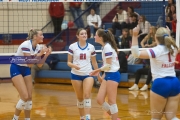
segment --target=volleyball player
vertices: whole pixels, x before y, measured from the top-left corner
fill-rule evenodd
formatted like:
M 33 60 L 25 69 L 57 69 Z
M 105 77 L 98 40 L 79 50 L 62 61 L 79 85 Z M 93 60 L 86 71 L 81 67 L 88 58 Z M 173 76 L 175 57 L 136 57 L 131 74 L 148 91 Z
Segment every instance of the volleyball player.
M 77 107 L 79 108 L 80 118 L 82 120 L 90 120 L 91 118 L 90 114 L 91 102 L 91 92 L 93 85 L 94 81 L 93 77 L 89 76 L 89 74 L 92 70 L 91 61 L 92 61 L 93 68 L 96 69 L 98 68 L 96 60 L 96 55 L 94 46 L 86 42 L 87 38 L 87 31 L 81 28 L 77 31 L 76 35 L 79 41 L 72 44 L 69 46 L 68 55 L 68 60 L 67 62 L 68 66 L 72 68 L 71 73 L 71 82 L 73 86 L 74 90 L 76 94 L 77 100 Z
M 144 59 L 150 59 L 151 67 L 151 71 L 153 79 L 153 81 L 150 93 L 150 99 L 151 115 L 152 119 L 150 120 L 161 120 L 161 119 L 164 113 L 167 120 L 179 120 L 176 116 L 177 111 L 178 109 L 180 86 L 180 82 L 175 76 L 175 72 L 174 67 L 175 63 L 175 59 L 177 52 L 178 49 L 175 43 L 171 37 L 168 30 L 165 28 L 161 27 L 157 30 L 155 35 L 155 39 L 158 45 L 155 47 L 147 50 L 139 51 L 138 44 L 138 40 L 139 26 L 138 26 L 133 30 L 133 34 L 132 45 L 131 50 L 134 57 L 136 57 Z
M 31 75 L 30 68 L 33 64 L 20 63 L 14 64 L 16 63 L 12 63 L 10 67 L 10 72 L 13 84 L 19 93 L 20 97 L 20 99 L 17 104 L 16 107 L 14 116 L 12 120 L 18 120 L 20 114 L 22 110 L 24 110 L 25 118 L 25 120 L 30 120 L 30 112 L 32 108 L 32 79 Z M 17 52 L 16 52 L 15 56 L 28 57 L 33 56 L 36 58 L 43 57 L 42 59 L 38 59 L 41 61 L 37 64 L 40 68 L 47 57 L 51 52 L 51 49 L 44 47 L 41 50 L 39 43 L 42 43 L 44 37 L 42 31 L 38 29 L 31 29 L 29 32 L 27 40 L 22 43 L 18 48 Z M 46 53 L 44 56 L 43 54 L 46 52 Z
M 100 80 L 101 84 L 97 97 L 97 100 L 98 104 L 102 105 L 103 110 L 107 111 L 111 116 L 112 120 L 117 120 L 118 114 L 118 107 L 116 103 L 117 92 L 117 88 L 119 84 L 120 80 L 120 76 L 119 69 L 120 67 L 118 59 L 117 50 L 117 46 L 115 42 L 114 37 L 110 31 L 101 29 L 98 29 L 96 33 L 95 40 L 95 42 L 100 43 L 103 47 L 102 53 L 103 63 L 104 64 L 102 67 L 91 72 L 91 75 L 98 75 L 99 80 Z M 106 76 L 103 78 L 101 78 L 99 74 L 100 71 L 104 71 L 106 73 L 102 76 Z M 105 100 L 106 94 L 108 97 L 108 104 Z

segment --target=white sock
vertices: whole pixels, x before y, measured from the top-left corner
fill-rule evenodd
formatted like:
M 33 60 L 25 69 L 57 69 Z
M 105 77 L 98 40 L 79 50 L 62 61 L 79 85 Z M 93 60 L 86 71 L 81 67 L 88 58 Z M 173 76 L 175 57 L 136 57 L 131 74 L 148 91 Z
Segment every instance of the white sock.
M 19 116 L 14 115 L 13 119 L 11 120 L 18 120 Z
M 83 119 L 84 120 L 85 117 L 83 116 L 81 116 L 80 119 L 81 120 Z
M 25 118 L 25 120 L 30 120 L 30 118 Z
M 85 116 L 85 120 L 90 120 L 90 114 L 86 114 Z

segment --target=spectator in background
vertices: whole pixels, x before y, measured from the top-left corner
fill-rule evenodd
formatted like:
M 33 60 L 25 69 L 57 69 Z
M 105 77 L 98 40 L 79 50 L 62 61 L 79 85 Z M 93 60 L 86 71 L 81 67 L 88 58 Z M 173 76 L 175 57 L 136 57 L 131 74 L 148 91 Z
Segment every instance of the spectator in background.
M 126 73 L 128 68 L 127 59 L 126 60 L 126 55 L 123 51 L 119 51 L 118 56 L 118 58 L 120 66 L 119 72 L 122 73 Z
M 177 20 L 176 13 L 173 14 L 172 27 L 172 31 L 171 36 L 174 38 L 176 38 L 176 28 Z
M 75 21 L 76 20 L 75 22 L 75 23 L 78 29 L 79 28 L 84 28 L 84 23 L 82 19 L 83 18 L 78 16 L 80 16 L 82 12 L 81 7 L 82 2 L 70 2 L 69 4 L 69 8 L 71 12 L 74 19 Z M 78 18 L 78 19 L 77 21 L 76 19 Z
M 167 14 L 166 23 L 167 27 L 168 26 L 170 30 L 172 30 L 172 26 L 173 14 L 177 13 L 176 12 L 176 6 L 173 4 L 171 4 L 169 13 Z
M 97 29 L 101 27 L 102 22 L 100 16 L 96 14 L 95 15 L 95 10 L 93 9 L 90 10 L 90 15 L 88 15 L 87 20 L 88 26 L 89 24 L 90 30 L 91 38 L 94 38 L 95 33 Z
M 102 3 L 98 2 L 86 2 L 87 7 L 90 7 L 92 4 L 92 9 L 94 9 L 96 14 L 99 15 L 100 15 L 100 4 Z
M 50 54 L 47 58 L 45 62 L 42 66 L 43 67 L 38 67 L 37 65 L 33 65 L 31 69 L 32 82 L 35 83 L 35 79 L 34 81 L 36 73 L 41 70 L 54 70 L 56 65 L 59 61 L 58 55 L 56 54 Z
M 138 18 L 137 14 L 133 13 L 132 15 L 131 13 L 130 19 L 131 17 L 131 22 L 130 22 L 126 24 L 126 28 L 128 28 L 131 36 L 132 36 L 132 29 L 135 28 L 138 24 Z
M 120 49 L 119 41 L 117 37 L 114 35 L 115 41 L 117 45 L 118 49 Z M 112 28 L 108 28 L 108 30 L 112 33 L 113 33 L 113 29 Z
M 121 6 L 118 6 L 117 8 L 117 12 L 115 16 L 112 21 L 113 22 L 112 27 L 114 36 L 116 33 L 116 29 L 121 30 L 125 27 L 126 23 L 125 23 L 127 19 L 127 12 L 124 10 L 123 10 Z
M 125 28 L 125 29 L 122 30 L 122 35 L 120 39 L 121 39 L 121 49 L 130 48 L 131 47 L 132 37 L 130 35 L 129 30 Z
M 142 63 L 142 60 L 138 58 L 135 58 L 131 53 L 131 51 L 129 55 L 129 56 L 127 60 L 127 61 L 129 65 L 140 64 Z
M 142 14 L 139 18 L 139 23 L 138 23 L 140 30 L 140 34 L 139 34 L 138 38 L 139 46 L 141 42 L 144 38 L 149 32 L 149 30 L 151 26 L 151 24 L 147 21 L 145 16 L 143 15 Z
M 129 8 L 128 6 L 127 12 L 128 20 L 127 18 L 126 23 L 132 23 L 132 16 L 131 18 L 132 14 L 136 14 L 138 19 L 139 15 L 137 12 L 134 12 L 134 8 L 130 6 Z
M 176 55 L 175 66 L 176 77 L 178 77 L 179 79 L 180 73 L 180 48 L 178 51 L 178 54 Z
M 148 88 L 148 86 L 152 79 L 151 71 L 150 66 L 150 60 L 143 60 L 144 64 L 144 68 L 138 69 L 135 74 L 135 84 L 130 88 L 128 89 L 131 90 L 139 90 L 139 89 L 138 86 L 139 81 L 141 77 L 141 75 L 148 75 L 146 82 L 146 83 L 140 90 L 143 91 L 147 90 Z
M 151 26 L 149 30 L 148 36 L 147 34 L 146 36 L 141 42 L 142 49 L 143 48 L 150 48 L 156 46 L 155 38 L 156 28 L 157 27 Z
M 165 11 L 166 17 L 169 13 L 171 8 L 171 5 L 175 5 L 175 0 L 168 0 L 168 4 L 165 9 Z
M 49 13 L 51 17 L 53 23 L 54 29 L 54 36 L 57 36 L 61 31 L 61 27 L 65 13 L 65 11 L 64 6 L 62 2 L 50 2 L 49 7 Z M 57 38 L 58 41 L 62 42 L 61 38 L 59 38 L 59 41 Z

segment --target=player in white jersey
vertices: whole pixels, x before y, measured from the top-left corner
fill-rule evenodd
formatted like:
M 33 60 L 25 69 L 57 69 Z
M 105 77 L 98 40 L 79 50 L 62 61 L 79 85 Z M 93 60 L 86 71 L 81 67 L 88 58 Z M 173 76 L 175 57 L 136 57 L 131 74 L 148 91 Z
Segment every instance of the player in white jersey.
M 25 120 L 30 120 L 30 112 L 32 108 L 32 80 L 31 76 L 30 67 L 34 64 L 22 63 L 15 62 L 11 64 L 10 68 L 10 72 L 13 84 L 19 93 L 20 97 L 20 99 L 17 104 L 16 107 L 14 116 L 12 120 L 18 120 L 19 118 L 19 116 L 22 110 L 24 110 L 25 118 Z M 27 40 L 22 43 L 18 48 L 17 53 L 16 51 L 15 57 L 20 57 L 23 59 L 28 58 L 29 61 L 32 56 L 35 58 L 40 60 L 41 61 L 36 64 L 40 67 L 41 67 L 44 62 L 49 54 L 51 53 L 51 49 L 45 47 L 41 49 L 39 45 L 39 43 L 42 43 L 44 37 L 42 31 L 38 29 L 31 29 L 29 32 Z M 47 53 L 44 55 L 45 51 Z M 38 59 L 42 57 L 44 58 L 40 59 Z
M 97 100 L 98 104 L 102 105 L 103 110 L 107 111 L 107 112 L 110 116 L 111 114 L 112 120 L 117 120 L 118 114 L 118 108 L 116 103 L 117 89 L 118 86 L 120 81 L 120 76 L 119 69 L 120 67 L 117 52 L 117 45 L 116 45 L 114 37 L 110 31 L 101 29 L 98 29 L 96 33 L 95 40 L 95 42 L 99 43 L 103 46 L 102 53 L 103 65 L 102 67 L 91 72 L 91 75 L 98 75 L 98 78 L 101 83 L 101 85 L 97 96 Z M 102 78 L 99 74 L 100 71 L 104 71 L 104 78 Z M 105 100 L 106 94 L 108 97 L 108 104 Z
M 91 92 L 93 85 L 94 81 L 93 77 L 89 76 L 89 74 L 92 70 L 91 61 L 94 69 L 95 69 L 99 68 L 98 67 L 96 60 L 96 55 L 94 46 L 86 42 L 87 38 L 87 31 L 81 28 L 77 31 L 76 35 L 79 40 L 69 46 L 68 55 L 68 60 L 67 62 L 68 66 L 72 68 L 71 73 L 71 82 L 73 86 L 74 90 L 76 94 L 77 100 L 77 107 L 79 108 L 80 118 L 82 120 L 88 120 L 92 119 L 90 117 L 91 99 Z
M 168 30 L 165 28 L 161 27 L 157 30 L 155 35 L 155 39 L 157 43 L 157 46 L 153 48 L 147 50 L 139 51 L 138 44 L 138 40 L 139 26 L 138 26 L 133 30 L 133 34 L 132 45 L 131 50 L 134 57 L 136 57 L 144 59 L 150 59 L 152 76 L 153 77 L 152 82 L 153 80 L 152 85 L 150 93 L 150 99 L 151 115 L 152 119 L 150 120 L 161 120 L 161 119 L 164 113 L 167 120 L 179 120 L 176 116 L 177 111 L 178 109 L 180 86 L 180 82 L 175 76 L 175 72 L 174 67 L 175 63 L 175 59 L 177 52 L 178 49 L 174 41 L 171 37 Z

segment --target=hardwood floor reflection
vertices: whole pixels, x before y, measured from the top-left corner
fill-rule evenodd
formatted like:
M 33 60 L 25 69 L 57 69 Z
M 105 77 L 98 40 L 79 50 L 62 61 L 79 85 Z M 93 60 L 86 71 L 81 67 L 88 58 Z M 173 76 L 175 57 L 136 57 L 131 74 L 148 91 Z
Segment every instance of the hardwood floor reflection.
M 77 111 L 76 103 L 76 99 L 75 94 L 71 85 L 53 84 L 36 84 L 34 85 L 33 94 L 33 107 L 31 115 L 31 120 L 42 120 L 40 119 L 47 120 L 79 120 L 78 109 Z M 149 91 L 142 92 L 138 91 L 130 91 L 129 92 L 127 88 L 119 88 L 118 91 L 117 99 L 117 103 L 119 108 L 119 114 L 118 112 L 119 117 L 122 120 L 150 120 L 149 96 Z M 16 104 L 19 99 L 19 96 L 16 90 L 12 85 L 12 83 L 4 83 L 0 84 L 0 120 L 11 120 L 14 113 L 14 111 Z M 98 88 L 93 88 L 92 93 L 92 109 L 91 114 L 92 116 L 92 120 L 110 120 L 110 118 L 101 108 L 96 102 L 96 97 L 98 90 Z M 24 114 L 23 116 L 22 112 L 19 120 L 24 120 Z M 180 116 L 180 109 L 177 115 L 179 118 Z

